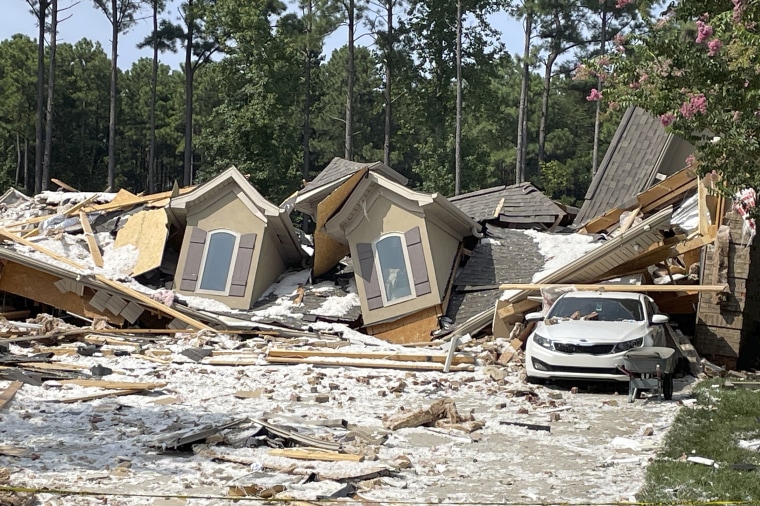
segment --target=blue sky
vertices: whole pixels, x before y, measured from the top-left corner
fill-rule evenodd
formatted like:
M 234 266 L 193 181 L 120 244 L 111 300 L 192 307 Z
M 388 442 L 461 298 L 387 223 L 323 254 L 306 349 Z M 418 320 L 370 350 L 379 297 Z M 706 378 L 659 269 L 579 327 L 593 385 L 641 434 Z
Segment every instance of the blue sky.
M 82 0 L 60 16 L 70 18 L 59 24 L 59 41 L 73 43 L 85 37 L 100 42 L 106 52 L 110 56 L 110 26 L 104 14 L 95 8 L 91 0 Z M 25 0 L 3 0 L 3 14 L 0 18 L 0 40 L 6 39 L 16 33 L 24 33 L 36 39 L 37 29 L 34 16 L 30 12 L 30 8 Z M 129 68 L 133 62 L 142 57 L 150 58 L 152 54 L 151 48 L 137 49 L 136 45 L 150 33 L 152 24 L 149 13 L 146 11 L 147 18 L 139 21 L 128 33 L 119 35 L 119 68 Z M 509 53 L 521 52 L 523 35 L 519 23 L 507 18 L 505 14 L 501 13 L 492 18 L 494 23 L 503 33 L 502 38 Z M 345 32 L 339 30 L 328 39 L 326 49 L 328 55 L 336 48 L 345 44 Z M 177 69 L 184 58 L 182 54 L 167 53 L 161 56 L 161 61 Z M 168 12 L 164 17 L 176 18 L 178 0 L 171 0 Z M 74 0 L 58 0 L 61 8 L 71 4 Z M 363 37 L 358 42 L 369 41 L 370 37 Z

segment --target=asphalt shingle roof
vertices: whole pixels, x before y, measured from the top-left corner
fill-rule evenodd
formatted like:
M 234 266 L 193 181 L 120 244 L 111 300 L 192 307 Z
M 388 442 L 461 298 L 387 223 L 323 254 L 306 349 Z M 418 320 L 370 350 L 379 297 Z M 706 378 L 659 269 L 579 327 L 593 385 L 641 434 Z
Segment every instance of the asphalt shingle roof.
M 356 162 L 336 157 L 331 160 L 331 161 L 314 179 L 306 184 L 302 191 L 308 191 L 340 180 L 356 172 L 365 167 L 372 167 L 379 162 Z M 404 176 L 397 172 L 383 166 L 383 174 L 400 183 L 405 185 L 408 181 Z
M 523 231 L 493 227 L 488 229 L 488 239 L 483 239 L 474 250 L 468 262 L 456 278 L 447 312 L 447 316 L 460 323 L 477 314 L 494 307 L 502 292 L 496 289 L 464 292 L 460 290 L 466 286 L 480 286 L 497 285 L 503 283 L 526 283 L 531 282 L 533 275 L 543 268 L 545 261 L 535 241 Z
M 628 201 L 651 186 L 662 166 L 666 151 L 675 148 L 681 149 L 689 143 L 666 132 L 659 120 L 641 108 L 631 107 L 625 113 L 586 194 L 584 203 L 573 223 L 580 225 Z M 683 160 L 679 160 L 680 165 L 676 169 L 683 168 Z
M 449 198 L 451 202 L 475 220 L 480 221 L 498 220 L 504 226 L 511 224 L 553 223 L 558 216 L 564 216 L 566 212 L 529 182 L 519 184 L 489 188 Z

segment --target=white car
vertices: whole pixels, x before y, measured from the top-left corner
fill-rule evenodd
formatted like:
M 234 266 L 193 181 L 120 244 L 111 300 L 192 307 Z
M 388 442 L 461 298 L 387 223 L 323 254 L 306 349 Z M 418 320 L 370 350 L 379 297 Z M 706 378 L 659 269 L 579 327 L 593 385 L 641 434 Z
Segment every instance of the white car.
M 603 292 L 577 291 L 563 294 L 554 302 L 546 316 L 539 312 L 526 315 L 526 320 L 538 322 L 526 344 L 525 361 L 528 381 L 539 382 L 548 379 L 575 379 L 628 381 L 629 377 L 616 367 L 623 364 L 623 355 L 630 350 L 644 347 L 665 346 L 666 341 L 663 324 L 669 322 L 669 316 L 659 313 L 656 305 L 651 298 L 644 294 L 628 292 Z

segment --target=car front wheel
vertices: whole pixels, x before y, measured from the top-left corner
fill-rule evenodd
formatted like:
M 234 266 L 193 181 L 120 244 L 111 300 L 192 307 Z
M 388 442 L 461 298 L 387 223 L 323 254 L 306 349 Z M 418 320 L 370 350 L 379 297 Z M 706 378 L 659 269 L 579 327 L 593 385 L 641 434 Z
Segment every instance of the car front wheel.
M 665 373 L 662 379 L 663 397 L 666 400 L 671 400 L 673 393 L 673 373 Z

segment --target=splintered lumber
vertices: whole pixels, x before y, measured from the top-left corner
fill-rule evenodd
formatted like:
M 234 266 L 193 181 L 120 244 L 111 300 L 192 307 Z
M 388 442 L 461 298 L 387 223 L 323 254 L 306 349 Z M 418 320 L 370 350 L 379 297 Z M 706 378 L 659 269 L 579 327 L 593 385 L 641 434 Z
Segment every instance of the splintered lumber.
M 82 402 L 86 401 L 99 399 L 107 397 L 123 396 L 141 393 L 145 391 L 141 389 L 136 390 L 133 389 L 129 390 L 109 390 L 104 392 L 73 398 L 63 399 L 58 402 L 65 403 L 73 403 L 82 401 Z
M 17 457 L 22 457 L 28 455 L 31 451 L 25 448 L 6 445 L 0 445 L 0 455 L 3 455 Z M 2 504 L 7 504 L 9 503 L 2 502 Z
M 338 442 L 327 441 L 314 437 L 309 436 L 305 434 L 301 434 L 283 427 L 258 419 L 251 419 L 252 422 L 265 428 L 269 433 L 302 446 L 330 451 L 338 451 L 341 446 Z
M 0 394 L 0 409 L 2 409 L 15 395 L 18 390 L 23 386 L 23 382 L 19 381 L 12 381 L 8 387 Z
M 87 214 L 80 210 L 79 216 L 87 243 L 88 243 L 88 247 L 94 263 L 98 267 L 103 267 L 103 259 L 101 253 L 90 224 Z
M 68 191 L 76 193 L 80 191 L 76 189 L 62 181 L 56 178 L 51 178 L 51 182 Z
M 586 284 L 534 283 L 516 284 L 503 284 L 499 286 L 500 290 L 537 290 L 567 286 L 586 291 L 629 292 L 681 292 L 685 291 L 696 292 L 728 292 L 728 285 L 724 284 L 706 285 L 638 285 L 616 284 Z
M 407 362 L 422 362 L 445 363 L 447 356 L 444 354 L 437 355 L 431 354 L 417 354 L 392 352 L 388 353 L 378 352 L 353 352 L 297 350 L 273 349 L 268 352 L 268 357 L 281 358 L 301 358 L 320 357 L 331 358 L 364 359 L 391 360 Z M 459 354 L 453 357 L 452 364 L 474 364 L 474 357 L 469 355 Z
M 526 423 L 522 422 L 510 421 L 500 421 L 499 423 L 502 425 L 510 425 L 522 427 L 526 428 L 530 430 L 541 431 L 551 431 L 551 427 L 549 425 L 537 424 Z
M 47 255 L 56 260 L 81 271 L 85 270 L 85 267 L 64 257 L 33 242 L 27 240 L 4 229 L 0 229 L 0 237 L 23 245 L 31 248 L 37 251 Z
M 269 451 L 269 455 L 302 460 L 337 461 L 345 461 L 360 462 L 364 459 L 364 455 L 342 453 L 331 451 L 309 449 L 291 448 L 285 448 L 281 449 L 273 449 Z
M 451 398 L 445 398 L 434 401 L 429 407 L 410 412 L 401 411 L 389 417 L 384 423 L 385 428 L 391 430 L 396 430 L 404 428 L 410 428 L 434 424 L 437 420 L 447 419 L 451 423 L 456 423 L 463 421 L 458 414 L 454 403 Z
M 687 359 L 689 363 L 690 371 L 693 376 L 698 377 L 702 370 L 700 366 L 700 358 L 695 348 L 688 338 L 679 330 L 675 329 L 667 322 L 665 326 L 667 333 L 672 339 L 675 346 L 679 351 L 681 355 Z
M 64 384 L 73 384 L 84 387 L 95 387 L 107 389 L 126 390 L 145 390 L 156 389 L 165 387 L 168 383 L 156 383 L 124 382 L 118 382 L 102 380 L 88 379 L 72 379 L 68 380 L 60 380 L 59 383 Z
M 404 369 L 424 371 L 444 371 L 444 364 L 433 363 L 405 362 L 390 360 L 384 362 L 365 360 L 324 360 L 318 357 L 306 358 L 302 359 L 298 358 L 294 358 L 266 357 L 267 362 L 281 364 L 308 364 L 318 366 L 332 366 L 355 367 L 377 368 L 384 369 Z M 449 367 L 451 371 L 474 371 L 474 366 L 470 364 L 460 364 Z

